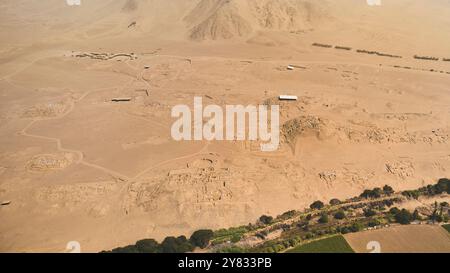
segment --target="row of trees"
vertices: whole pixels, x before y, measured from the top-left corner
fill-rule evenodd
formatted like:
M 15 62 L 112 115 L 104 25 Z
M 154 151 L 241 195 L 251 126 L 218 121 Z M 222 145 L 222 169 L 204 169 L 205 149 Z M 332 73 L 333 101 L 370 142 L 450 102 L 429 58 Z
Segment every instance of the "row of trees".
M 402 194 L 403 195 L 410 198 L 418 199 L 421 195 L 428 196 L 433 196 L 445 193 L 450 194 L 450 180 L 446 178 L 443 178 L 438 180 L 439 181 L 435 184 L 429 185 L 425 187 L 420 188 L 416 190 L 411 190 L 403 191 Z
M 392 187 L 386 185 L 382 188 L 377 188 L 364 190 L 364 192 L 359 196 L 362 198 L 367 198 L 365 199 L 374 198 L 379 198 L 383 196 L 389 196 L 395 193 L 395 192 Z M 318 200 L 319 201 L 314 201 L 310 206 L 310 208 L 315 210 L 319 210 L 325 207 L 325 205 L 322 201 Z M 335 198 L 330 200 L 329 204 L 333 206 L 343 203 L 338 199 Z
M 207 247 L 214 236 L 214 231 L 207 229 L 203 229 L 193 233 L 188 240 L 185 236 L 173 237 L 174 236 L 167 237 L 160 243 L 153 239 L 146 239 L 138 241 L 133 245 L 114 249 L 107 252 L 124 253 L 183 253 L 192 251 L 197 247 L 203 248 Z M 403 196 L 418 198 L 421 195 L 433 196 L 444 193 L 450 194 L 450 180 L 446 178 L 441 178 L 436 184 L 427 186 L 413 191 L 402 191 Z M 391 208 L 389 213 L 395 221 L 401 224 L 408 224 L 415 220 L 421 220 L 420 215 L 417 210 L 412 213 L 405 209 Z M 367 189 L 359 196 L 360 198 L 373 199 L 379 198 L 383 196 L 390 196 L 395 193 L 392 187 L 386 185 L 382 188 Z M 444 221 L 449 216 L 443 214 L 443 207 L 448 208 L 448 204 L 441 203 L 440 208 L 437 205 L 435 210 L 429 219 L 438 222 Z M 361 230 L 361 226 L 355 225 L 338 227 L 336 231 L 341 233 L 354 232 Z M 269 225 L 275 222 L 272 216 L 263 215 L 259 218 L 259 222 L 264 225 Z M 342 208 L 331 215 L 336 220 L 346 219 L 345 208 Z M 323 202 L 318 200 L 311 204 L 310 208 L 314 210 L 321 210 L 326 206 Z M 279 216 L 276 220 L 285 219 L 289 219 L 295 215 L 297 211 L 291 210 Z M 368 218 L 372 218 L 378 214 L 372 208 L 364 209 L 364 215 Z M 317 221 L 320 223 L 329 223 L 329 215 L 326 213 L 322 213 Z M 383 200 L 377 201 L 389 207 L 393 205 L 393 200 Z M 338 205 L 343 203 L 338 199 L 333 199 L 328 203 L 332 206 Z M 379 224 L 376 219 L 372 219 L 367 226 L 375 226 Z M 306 217 L 307 221 L 311 220 L 312 215 Z M 240 237 L 235 241 L 239 241 Z
M 369 189 L 365 190 L 360 196 L 360 197 L 368 199 L 371 198 L 379 198 L 383 196 L 384 195 L 389 196 L 395 193 L 395 192 L 391 186 L 386 185 L 382 188 L 378 188 L 378 187 L 371 190 Z
M 372 51 L 361 49 L 363 50 L 359 49 L 356 51 L 359 53 L 365 53 L 371 55 L 375 55 L 383 57 L 400 58 L 402 58 L 402 56 L 394 55 L 393 54 L 381 53 L 376 51 Z
M 405 209 L 401 209 L 401 210 L 396 207 L 389 209 L 389 212 L 394 218 L 396 222 L 401 224 L 404 225 L 410 224 L 412 220 L 417 220 L 419 219 L 414 219 L 414 216 L 409 211 Z M 415 212 L 415 217 L 418 217 L 418 213 L 416 214 Z
M 425 60 L 438 61 L 439 59 L 440 58 L 429 56 L 422 56 L 414 55 L 415 60 L 416 59 Z
M 184 253 L 192 251 L 197 247 L 204 248 L 208 246 L 211 239 L 213 238 L 214 234 L 212 230 L 205 229 L 203 230 L 199 230 L 193 233 L 189 239 L 184 236 L 175 237 L 171 236 L 167 237 L 160 243 L 153 239 L 146 239 L 138 241 L 133 245 L 117 248 L 110 251 L 105 251 L 103 252 L 118 253 Z

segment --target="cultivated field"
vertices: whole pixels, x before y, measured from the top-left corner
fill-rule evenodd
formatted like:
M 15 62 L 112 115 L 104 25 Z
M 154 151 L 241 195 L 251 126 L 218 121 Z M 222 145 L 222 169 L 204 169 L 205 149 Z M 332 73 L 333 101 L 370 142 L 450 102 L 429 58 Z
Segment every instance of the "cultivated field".
M 329 238 L 323 239 L 309 243 L 299 246 L 287 251 L 287 253 L 354 253 L 353 249 L 352 249 L 343 236 L 337 235 L 339 236 L 334 236 Z
M 409 225 L 407 226 L 395 226 L 378 230 L 372 230 L 349 234 L 345 235 L 345 238 L 353 249 L 357 252 L 364 253 L 371 252 L 371 248 L 367 249 L 367 244 L 372 241 L 380 242 L 381 252 L 384 253 L 401 253 L 405 252 L 412 253 L 446 253 L 450 252 L 450 235 L 443 227 L 436 225 Z

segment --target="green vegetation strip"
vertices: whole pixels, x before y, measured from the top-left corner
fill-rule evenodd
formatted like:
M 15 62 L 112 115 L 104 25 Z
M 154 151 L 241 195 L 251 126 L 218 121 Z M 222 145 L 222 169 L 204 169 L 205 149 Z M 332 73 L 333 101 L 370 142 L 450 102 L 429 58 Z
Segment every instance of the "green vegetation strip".
M 339 235 L 315 241 L 299 246 L 287 251 L 287 253 L 354 253 L 354 251 L 347 242 L 343 236 Z
M 224 243 L 225 242 L 230 241 L 234 243 L 239 241 L 245 233 L 249 231 L 249 229 L 245 226 L 240 226 L 242 227 L 237 227 L 226 229 L 222 229 L 215 231 L 212 239 L 211 242 L 213 245 L 216 244 Z
M 446 224 L 441 226 L 449 232 L 450 232 L 450 224 Z
M 346 234 L 352 232 L 358 232 L 370 227 L 382 226 L 394 223 L 405 225 L 409 224 L 413 221 L 430 221 L 434 223 L 448 223 L 450 215 L 450 208 L 447 202 L 435 202 L 433 214 L 421 214 L 417 209 L 412 213 L 405 209 L 400 209 L 392 205 L 401 202 L 405 199 L 417 199 L 421 197 L 432 197 L 446 193 L 450 195 L 450 179 L 442 178 L 435 184 L 431 184 L 415 190 L 404 191 L 396 193 L 392 187 L 386 185 L 382 188 L 367 189 L 359 196 L 344 200 L 332 199 L 328 205 L 319 200 L 312 203 L 309 209 L 301 211 L 291 210 L 275 217 L 265 215 L 261 216 L 257 222 L 243 226 L 217 230 L 199 230 L 194 232 L 189 239 L 185 236 L 167 237 L 160 243 L 153 239 L 147 239 L 141 240 L 132 245 L 116 248 L 110 251 L 102 252 L 139 253 L 182 253 L 194 251 L 197 247 L 208 252 L 219 252 L 238 253 L 242 252 L 263 253 L 283 252 L 292 247 L 295 247 L 287 252 L 354 252 L 342 236 L 328 237 L 337 234 Z M 263 242 L 253 247 L 239 247 L 236 243 L 247 237 L 257 237 Z M 270 233 L 281 230 L 283 234 L 275 239 L 267 238 Z M 450 231 L 450 225 L 443 225 L 445 229 Z M 319 241 L 310 241 L 315 238 Z

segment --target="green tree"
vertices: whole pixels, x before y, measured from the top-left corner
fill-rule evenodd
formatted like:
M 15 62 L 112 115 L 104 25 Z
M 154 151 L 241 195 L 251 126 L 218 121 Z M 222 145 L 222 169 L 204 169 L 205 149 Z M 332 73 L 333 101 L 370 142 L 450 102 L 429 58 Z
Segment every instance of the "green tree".
M 136 247 L 135 245 L 130 245 L 128 246 L 116 248 L 111 251 L 113 253 L 139 253 L 139 251 Z
M 266 225 L 271 224 L 273 220 L 273 217 L 272 216 L 262 215 L 259 219 L 261 223 L 265 224 Z
M 394 207 L 390 209 L 389 212 L 391 214 L 395 216 L 396 214 L 400 212 L 400 210 L 396 207 Z
M 340 220 L 340 219 L 344 219 L 346 216 L 344 211 L 339 211 L 334 214 L 334 218 Z
M 157 253 L 160 251 L 159 247 L 159 243 L 153 239 L 146 239 L 138 241 L 137 241 L 135 245 L 139 252 L 142 253 Z
M 360 196 L 360 197 L 368 199 L 369 198 L 380 198 L 383 193 L 383 190 L 380 188 L 375 188 L 372 190 L 366 189 Z
M 406 225 L 411 223 L 412 218 L 413 218 L 411 213 L 407 210 L 405 209 L 403 209 L 395 215 L 395 220 L 399 223 L 403 225 Z
M 374 188 L 372 192 L 372 198 L 379 198 L 381 197 L 383 193 L 382 189 L 377 187 L 378 188 Z
M 318 221 L 320 223 L 328 223 L 329 221 L 328 214 L 324 213 L 325 214 L 322 214 Z
M 293 217 L 295 215 L 296 211 L 294 210 L 290 210 L 285 212 L 280 216 L 280 217 L 284 219 L 288 219 Z
M 171 236 L 170 237 L 166 237 L 161 244 L 161 249 L 163 253 L 185 253 L 193 250 L 193 246 L 190 243 L 185 236 L 180 236 L 176 238 Z
M 412 219 L 415 220 L 420 220 L 418 221 L 422 220 L 420 215 L 417 209 L 413 212 Z
M 310 206 L 311 209 L 322 209 L 324 207 L 324 203 L 320 201 L 317 201 L 313 202 Z
M 383 188 L 383 190 L 384 194 L 389 195 L 391 195 L 395 192 L 391 186 L 387 185 L 386 184 Z
M 436 185 L 436 187 L 435 187 L 438 194 L 439 193 L 448 192 L 446 193 L 450 194 L 450 180 L 446 178 L 441 178 Z
M 208 229 L 204 229 L 202 230 L 198 230 L 193 233 L 190 238 L 190 240 L 191 244 L 198 247 L 203 248 L 207 247 L 214 234 L 212 230 Z
M 366 217 L 371 217 L 376 215 L 377 214 L 376 211 L 375 211 L 371 209 L 368 209 L 364 211 L 365 218 Z
M 362 192 L 364 193 L 361 193 L 360 197 L 365 198 L 370 198 L 372 193 L 372 191 L 368 189 L 367 189 Z
M 351 232 L 358 232 L 362 230 L 363 228 L 362 224 L 358 223 L 354 223 L 351 227 L 350 225 L 350 228 L 349 228 Z
M 368 221 L 368 226 L 370 227 L 374 227 L 382 224 L 381 223 L 379 220 L 375 219 L 371 220 L 369 223 Z
M 338 205 L 342 202 L 338 199 L 334 198 L 335 199 L 331 199 L 329 203 L 331 205 L 336 206 L 334 205 Z

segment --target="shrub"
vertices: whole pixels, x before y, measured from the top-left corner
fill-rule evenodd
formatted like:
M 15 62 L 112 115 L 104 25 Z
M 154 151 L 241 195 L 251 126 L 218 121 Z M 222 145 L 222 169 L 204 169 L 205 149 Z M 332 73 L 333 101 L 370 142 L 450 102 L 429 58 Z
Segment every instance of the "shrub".
M 260 217 L 259 220 L 262 223 L 266 225 L 271 224 L 273 220 L 273 217 L 265 215 L 264 215 Z
M 406 191 L 402 192 L 402 196 L 403 194 L 406 198 L 407 197 L 415 199 L 418 199 L 420 195 L 420 192 L 416 190 L 412 190 L 410 191 Z M 434 193 L 430 193 L 432 195 L 434 195 Z M 433 190 L 431 190 L 431 192 L 433 192 Z M 429 189 L 428 192 L 430 192 L 430 191 Z
M 381 196 L 383 192 L 381 189 L 382 188 L 375 188 L 372 190 L 366 189 L 360 196 L 360 197 L 368 199 L 369 198 L 377 198 L 381 197 Z
M 370 227 L 373 227 L 378 226 L 382 223 L 381 222 L 375 219 L 374 219 L 372 220 L 368 223 L 369 228 Z
M 394 207 L 390 209 L 389 212 L 390 214 L 395 215 L 401 211 L 396 207 Z
M 412 219 L 415 220 L 422 220 L 420 215 L 417 209 L 413 212 Z
M 139 251 L 136 247 L 135 245 L 130 245 L 128 246 L 116 248 L 111 251 L 113 253 L 139 253 Z
M 366 217 L 371 217 L 376 215 L 377 214 L 376 211 L 375 211 L 371 209 L 368 209 L 364 211 L 365 218 Z
M 295 216 L 296 211 L 294 210 L 289 210 L 291 211 L 287 211 L 283 213 L 280 217 L 284 219 L 288 219 L 293 217 L 294 216 Z
M 238 234 L 234 234 L 231 238 L 231 240 L 229 240 L 233 243 L 236 243 L 240 241 L 242 237 L 242 235 Z
M 365 198 L 370 198 L 371 194 L 372 191 L 367 189 L 362 192 L 364 193 L 361 193 L 360 197 Z
M 342 202 L 338 199 L 334 198 L 335 199 L 331 199 L 329 203 L 329 204 L 335 206 L 333 205 L 338 205 Z
M 290 246 L 294 246 L 300 243 L 301 242 L 301 238 L 297 236 L 293 238 L 292 238 L 289 240 Z
M 380 198 L 382 196 L 383 192 L 381 188 L 374 188 L 372 191 L 373 198 Z
M 450 180 L 446 178 L 442 178 L 438 180 L 438 182 L 435 187 L 438 194 L 445 192 L 449 194 L 450 194 Z
M 320 223 L 328 223 L 329 221 L 328 215 L 325 213 L 323 214 L 322 214 L 318 221 Z
M 340 220 L 340 219 L 344 219 L 346 216 L 344 212 L 345 211 L 339 211 L 334 214 L 334 218 Z
M 395 192 L 391 186 L 387 185 L 386 184 L 383 188 L 383 190 L 384 194 L 389 195 L 393 194 Z
M 390 207 L 395 203 L 391 200 L 387 199 L 385 200 L 383 200 L 383 204 L 388 207 Z
M 320 201 L 317 201 L 313 202 L 310 206 L 311 209 L 322 209 L 324 207 L 324 203 Z
M 349 230 L 352 232 L 358 232 L 362 230 L 363 228 L 363 226 L 359 223 L 355 223 L 351 226 L 350 226 Z
M 434 222 L 442 222 L 444 219 L 442 215 L 442 211 L 438 214 L 437 208 L 432 212 L 434 213 L 430 216 L 430 220 L 432 220 Z M 437 203 L 435 206 L 437 207 Z
M 285 249 L 284 245 L 280 244 L 277 244 L 273 246 L 273 248 L 275 252 L 279 252 Z
M 313 231 L 316 235 L 320 237 L 321 236 L 325 234 L 326 233 L 322 230 L 317 230 Z
M 162 243 L 161 244 L 161 249 L 163 253 L 183 253 L 188 252 L 193 250 L 193 246 L 190 243 L 185 236 L 180 236 L 176 238 L 169 236 L 171 237 L 166 237 Z
M 443 216 L 441 215 L 436 215 L 434 221 L 438 222 L 439 223 L 443 222 L 444 220 Z
M 135 245 L 139 253 L 156 253 L 160 252 L 160 246 L 158 242 L 156 240 L 152 239 L 146 239 L 138 241 L 137 241 Z
M 351 232 L 349 228 L 350 227 L 343 226 L 345 227 L 340 228 L 340 233 L 345 234 L 350 233 Z
M 410 223 L 412 219 L 412 215 L 408 210 L 404 209 L 402 209 L 402 210 L 395 214 L 395 218 L 396 222 L 401 223 L 399 224 L 405 225 L 410 224 Z
M 263 253 L 274 253 L 275 252 L 273 248 L 271 247 L 266 247 L 265 249 L 264 247 Z
M 191 244 L 198 247 L 203 248 L 204 248 L 208 245 L 214 234 L 212 230 L 206 229 L 204 230 L 200 230 L 196 231 L 191 235 L 190 240 Z
M 235 246 L 230 246 L 232 247 L 223 248 L 218 250 L 218 253 L 245 253 L 246 251 L 245 249 Z

